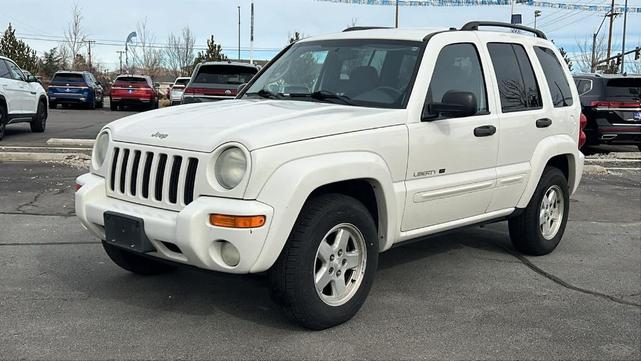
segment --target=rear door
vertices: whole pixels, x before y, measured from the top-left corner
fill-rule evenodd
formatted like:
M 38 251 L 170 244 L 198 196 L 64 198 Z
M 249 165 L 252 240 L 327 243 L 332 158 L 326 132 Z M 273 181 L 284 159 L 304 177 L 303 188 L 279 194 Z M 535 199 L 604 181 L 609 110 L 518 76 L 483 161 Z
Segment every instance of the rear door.
M 490 73 L 487 66 L 482 66 L 479 40 L 472 32 L 450 32 L 435 36 L 428 44 L 422 66 L 433 70 L 424 103 L 424 115 L 408 123 L 409 139 L 409 153 L 406 180 L 407 191 L 402 230 L 409 231 L 484 214 L 492 198 L 496 177 L 496 165 L 500 131 L 498 125 L 494 94 L 488 91 Z M 451 91 L 473 92 L 477 101 L 477 113 L 469 117 L 451 118 L 430 114 L 430 104 L 441 102 L 445 93 Z M 478 133 L 479 128 L 492 131 Z
M 497 188 L 488 210 L 493 211 L 513 207 L 517 204 L 526 186 L 531 169 L 530 161 L 537 146 L 544 138 L 554 134 L 561 123 L 554 115 L 553 109 L 549 104 L 544 108 L 541 86 L 545 80 L 538 80 L 532 60 L 535 56 L 532 47 L 523 44 L 510 42 L 514 36 L 510 34 L 505 34 L 505 42 L 496 42 L 497 34 L 479 32 L 478 36 L 484 40 L 484 48 L 487 52 L 492 64 L 493 79 L 496 85 L 493 89 L 499 101 L 499 119 L 501 131 L 499 135 L 500 149 L 497 162 Z

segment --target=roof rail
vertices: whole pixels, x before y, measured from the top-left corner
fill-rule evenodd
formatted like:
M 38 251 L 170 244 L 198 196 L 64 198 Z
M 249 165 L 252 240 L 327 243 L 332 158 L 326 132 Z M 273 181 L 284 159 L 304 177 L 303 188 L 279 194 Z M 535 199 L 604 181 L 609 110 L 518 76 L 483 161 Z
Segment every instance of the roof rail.
M 460 30 L 464 31 L 469 30 L 478 30 L 479 26 L 488 27 L 499 27 L 510 28 L 530 32 L 535 34 L 538 38 L 547 39 L 545 33 L 540 30 L 531 28 L 526 26 L 501 22 L 487 21 L 473 21 L 465 24 Z
M 366 30 L 383 29 L 392 29 L 391 27 L 373 26 L 353 26 L 355 27 L 350 27 L 343 30 L 343 32 L 360 31 Z

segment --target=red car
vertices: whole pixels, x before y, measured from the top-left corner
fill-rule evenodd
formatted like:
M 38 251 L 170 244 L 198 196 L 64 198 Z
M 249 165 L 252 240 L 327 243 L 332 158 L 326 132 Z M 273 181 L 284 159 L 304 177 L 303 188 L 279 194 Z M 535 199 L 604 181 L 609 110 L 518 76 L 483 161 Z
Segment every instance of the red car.
M 150 77 L 143 75 L 119 75 L 112 85 L 110 92 L 110 106 L 111 110 L 117 110 L 121 107 L 128 106 L 141 106 L 150 109 L 158 109 L 158 104 L 159 96 Z

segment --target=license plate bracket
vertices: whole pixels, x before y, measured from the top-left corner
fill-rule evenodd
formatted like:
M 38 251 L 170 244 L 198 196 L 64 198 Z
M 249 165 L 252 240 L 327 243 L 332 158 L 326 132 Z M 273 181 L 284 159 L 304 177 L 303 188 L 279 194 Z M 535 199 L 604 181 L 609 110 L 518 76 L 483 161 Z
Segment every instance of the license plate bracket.
M 114 212 L 106 212 L 103 214 L 106 240 L 106 242 L 130 250 L 143 253 L 155 251 L 155 249 L 145 233 L 144 226 L 144 220 L 140 218 Z

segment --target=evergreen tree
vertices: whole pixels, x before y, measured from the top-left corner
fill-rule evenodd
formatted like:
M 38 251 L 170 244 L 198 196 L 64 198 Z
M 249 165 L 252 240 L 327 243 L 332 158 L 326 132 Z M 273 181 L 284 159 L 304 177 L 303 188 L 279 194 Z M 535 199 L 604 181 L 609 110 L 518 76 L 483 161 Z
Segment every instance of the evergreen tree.
M 220 44 L 216 44 L 214 40 L 214 36 L 212 35 L 207 41 L 207 48 L 204 52 L 200 51 L 195 58 L 194 65 L 196 65 L 202 62 L 209 61 L 224 61 L 228 60 L 227 56 L 222 53 L 222 48 Z
M 570 71 L 574 70 L 573 69 L 573 64 L 569 57 L 567 53 L 562 46 L 559 50 L 562 56 Z
M 44 52 L 44 54 L 40 60 L 39 59 L 38 65 L 41 74 L 45 76 L 46 78 L 51 79 L 56 71 L 63 70 L 64 66 L 62 57 L 58 51 L 58 47 L 54 47 L 48 51 Z
M 38 58 L 35 50 L 31 49 L 25 42 L 16 38 L 15 34 L 15 30 L 10 23 L 0 40 L 0 55 L 10 58 L 21 68 L 29 71 L 33 74 L 38 73 Z

